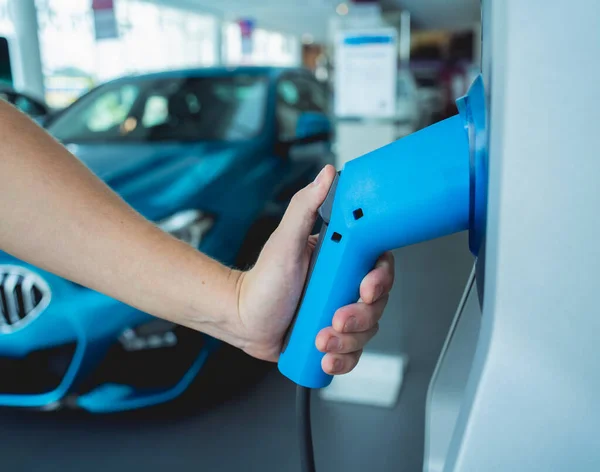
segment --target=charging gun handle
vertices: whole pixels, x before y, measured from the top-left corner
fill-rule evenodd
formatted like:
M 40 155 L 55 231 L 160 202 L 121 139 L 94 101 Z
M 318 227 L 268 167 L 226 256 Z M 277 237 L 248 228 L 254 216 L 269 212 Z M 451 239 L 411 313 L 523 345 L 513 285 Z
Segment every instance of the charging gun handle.
M 351 250 L 352 242 L 349 234 L 344 240 L 344 234 L 335 231 L 330 221 L 338 181 L 341 177 L 338 173 L 325 201 L 319 210 L 323 223 L 316 248 L 312 256 L 306 281 L 299 305 L 285 341 L 278 365 L 281 372 L 299 385 L 310 388 L 321 388 L 327 386 L 333 378 L 322 370 L 321 363 L 324 354 L 315 347 L 316 336 L 323 328 L 331 326 L 334 314 L 338 308 L 356 302 L 359 298 L 360 283 L 376 262 L 377 256 Z

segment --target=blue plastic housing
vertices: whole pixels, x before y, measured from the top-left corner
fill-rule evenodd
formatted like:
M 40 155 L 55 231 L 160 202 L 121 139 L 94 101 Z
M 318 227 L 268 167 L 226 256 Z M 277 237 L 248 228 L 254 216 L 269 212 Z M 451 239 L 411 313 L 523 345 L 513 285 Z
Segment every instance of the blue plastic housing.
M 484 243 L 487 196 L 487 128 L 486 102 L 482 80 L 479 76 L 471 86 L 467 95 L 458 100 L 459 114 L 347 163 L 340 175 L 335 193 L 330 222 L 318 252 L 287 343 L 279 359 L 279 371 L 298 384 L 312 389 L 328 386 L 333 378 L 322 370 L 321 363 L 324 354 L 316 349 L 315 340 L 320 330 L 331 325 L 336 309 L 357 301 L 361 281 L 373 267 L 379 255 L 385 251 L 470 229 L 470 249 L 476 256 Z
M 319 331 L 330 325 L 336 309 L 358 300 L 360 282 L 371 269 L 382 252 L 467 229 L 469 222 L 469 144 L 463 120 L 459 116 L 455 116 L 347 163 L 339 178 L 330 221 L 287 345 L 279 360 L 279 370 L 296 383 L 311 388 L 321 388 L 331 383 L 331 376 L 324 373 L 321 367 L 322 353 L 316 349 L 315 340 Z M 356 220 L 355 211 L 360 209 L 363 216 Z

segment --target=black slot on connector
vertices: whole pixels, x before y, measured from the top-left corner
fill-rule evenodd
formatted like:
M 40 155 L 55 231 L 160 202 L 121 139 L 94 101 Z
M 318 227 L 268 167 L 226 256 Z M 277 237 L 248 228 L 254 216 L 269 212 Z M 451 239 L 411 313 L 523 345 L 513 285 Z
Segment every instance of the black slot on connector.
M 363 210 L 360 208 L 357 209 L 353 211 L 353 215 L 355 220 L 358 220 L 364 216 Z

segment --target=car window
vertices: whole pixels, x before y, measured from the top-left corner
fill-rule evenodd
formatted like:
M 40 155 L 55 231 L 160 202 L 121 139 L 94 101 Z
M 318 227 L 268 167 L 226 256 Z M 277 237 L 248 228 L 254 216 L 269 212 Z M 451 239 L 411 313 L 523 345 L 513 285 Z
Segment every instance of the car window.
M 264 125 L 268 86 L 268 77 L 251 74 L 208 77 L 153 79 L 140 79 L 128 84 L 109 84 L 101 87 L 76 103 L 57 118 L 49 127 L 49 131 L 64 142 L 89 142 L 124 141 L 133 142 L 156 141 L 247 140 L 261 132 Z
M 293 81 L 289 80 L 281 80 L 278 86 L 278 90 L 281 100 L 286 104 L 290 106 L 294 106 L 298 105 L 299 99 L 299 91 L 297 85 Z
M 25 113 L 33 117 L 37 117 L 42 116 L 46 114 L 46 109 L 42 106 L 34 101 L 26 97 L 17 94 L 14 99 L 14 105 L 19 109 Z
M 156 126 L 166 122 L 169 114 L 168 109 L 168 100 L 166 96 L 162 95 L 150 95 L 146 101 L 142 118 L 142 122 L 143 126 L 148 127 Z
M 277 88 L 277 102 L 276 111 L 278 127 L 278 134 L 281 141 L 289 140 L 295 138 L 298 119 L 303 110 L 300 105 L 300 93 L 298 87 L 295 82 L 290 79 L 283 79 L 279 81 Z
M 297 84 L 300 95 L 300 100 L 303 111 L 310 111 L 323 113 L 327 113 L 328 109 L 328 103 L 326 91 L 324 86 L 318 83 L 318 82 L 307 77 L 300 76 L 295 79 L 295 83 Z
M 279 139 L 283 141 L 292 139 L 296 136 L 297 124 L 300 114 L 304 112 L 312 112 L 327 113 L 328 109 L 328 104 L 327 93 L 325 87 L 310 78 L 298 75 L 282 78 L 279 82 L 277 88 L 277 107 L 276 111 L 278 124 L 278 131 Z
M 99 133 L 106 132 L 120 126 L 128 116 L 139 93 L 139 88 L 133 85 L 123 85 L 98 96 L 89 106 L 83 114 L 83 121 L 85 125 L 90 131 Z

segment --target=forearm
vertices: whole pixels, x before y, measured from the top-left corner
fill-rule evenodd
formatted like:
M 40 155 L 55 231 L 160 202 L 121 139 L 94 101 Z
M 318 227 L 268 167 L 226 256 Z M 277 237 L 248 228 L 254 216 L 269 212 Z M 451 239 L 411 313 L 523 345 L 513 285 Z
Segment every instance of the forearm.
M 0 200 L 0 249 L 42 268 L 111 296 L 151 314 L 189 326 L 233 343 L 238 341 L 231 338 L 237 322 L 237 281 L 240 275 L 166 234 L 133 210 L 63 147 L 27 118 L 0 100 L 0 188 L 4 197 Z

